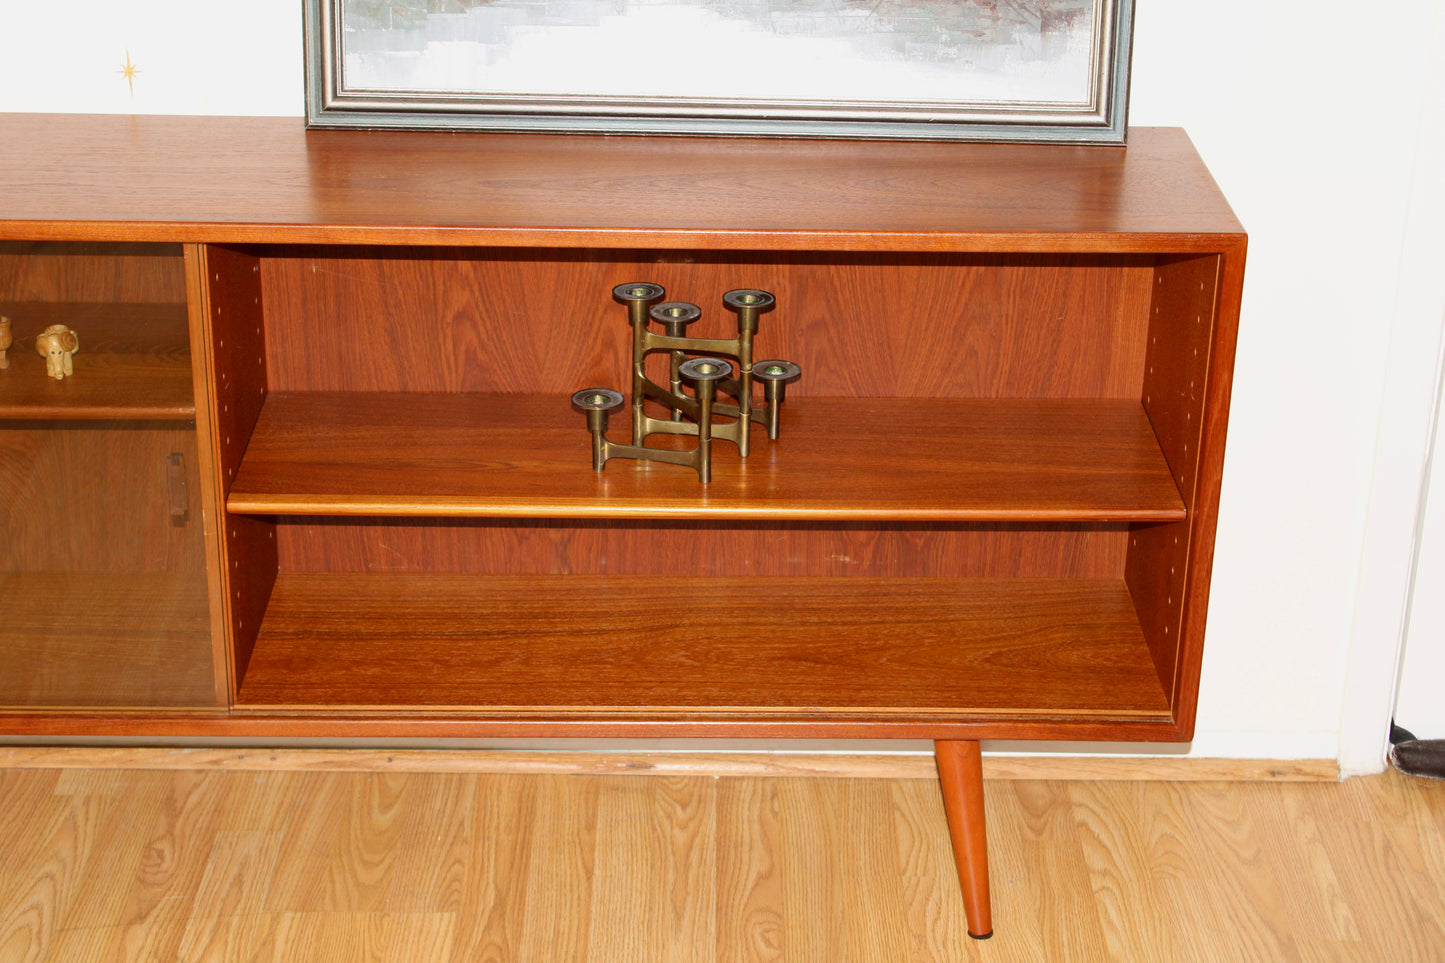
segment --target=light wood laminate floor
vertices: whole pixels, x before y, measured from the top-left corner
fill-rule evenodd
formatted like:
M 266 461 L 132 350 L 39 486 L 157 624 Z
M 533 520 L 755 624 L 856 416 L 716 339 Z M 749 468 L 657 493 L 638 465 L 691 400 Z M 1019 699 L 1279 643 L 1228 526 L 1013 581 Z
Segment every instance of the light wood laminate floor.
M 422 772 L 144 771 L 121 769 L 0 769 L 0 963 L 16 961 L 573 961 L 902 961 L 1445 960 L 1445 785 L 1389 774 L 1343 782 L 988 781 L 987 788 L 996 936 L 983 944 L 967 939 L 937 787 L 928 779 L 545 775 Z

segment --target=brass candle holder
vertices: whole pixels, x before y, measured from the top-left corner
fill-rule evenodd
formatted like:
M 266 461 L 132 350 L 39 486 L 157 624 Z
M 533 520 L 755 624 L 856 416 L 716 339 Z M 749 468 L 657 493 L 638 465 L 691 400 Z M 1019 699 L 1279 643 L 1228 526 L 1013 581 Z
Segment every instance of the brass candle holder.
M 760 315 L 776 303 L 772 294 L 747 288 L 727 292 L 723 298 L 725 306 L 737 314 L 738 336 L 730 340 L 686 337 L 686 327 L 701 317 L 701 309 L 693 303 L 663 300 L 666 291 L 656 283 L 636 282 L 614 287 L 613 297 L 626 305 L 633 333 L 632 444 L 616 444 L 605 437 L 609 415 L 625 402 L 622 393 L 607 388 L 587 388 L 572 395 L 573 407 L 585 413 L 593 441 L 593 469 L 601 472 L 609 458 L 627 458 L 691 466 L 704 484 L 711 481 L 711 444 L 714 438 L 735 442 L 742 457 L 748 457 L 750 428 L 755 422 L 766 427 L 769 439 L 777 439 L 785 386 L 801 376 L 799 365 L 783 360 L 752 361 L 753 343 Z M 690 451 L 649 448 L 643 443 L 650 434 L 696 435 L 698 446 Z M 665 387 L 646 376 L 645 357 L 659 351 L 669 352 L 669 382 Z M 643 408 L 649 398 L 669 410 L 666 418 L 651 417 Z M 763 385 L 763 405 L 754 405 L 753 382 Z M 734 403 L 717 401 L 719 394 L 731 397 Z M 662 326 L 662 333 L 649 329 L 649 322 Z M 733 421 L 715 422 L 718 415 Z

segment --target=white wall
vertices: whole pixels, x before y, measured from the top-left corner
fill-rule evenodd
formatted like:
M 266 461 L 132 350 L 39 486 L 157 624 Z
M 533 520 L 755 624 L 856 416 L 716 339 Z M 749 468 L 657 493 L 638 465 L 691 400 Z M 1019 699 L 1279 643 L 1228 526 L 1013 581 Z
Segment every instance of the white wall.
M 1412 602 L 1409 613 L 1408 632 L 1394 716 L 1399 724 L 1420 738 L 1445 740 L 1445 699 L 1441 698 L 1440 687 L 1445 678 L 1445 432 L 1441 431 L 1438 410 L 1433 461 L 1428 490 L 1428 506 L 1422 520 Z M 1436 264 L 1445 265 L 1444 257 Z
M 1440 697 L 1440 684 L 1445 678 L 1445 430 L 1442 426 L 1441 378 L 1445 373 L 1445 56 L 1445 14 L 1437 13 L 1435 40 L 1422 119 L 1421 139 L 1397 303 L 1397 332 L 1403 319 L 1414 318 L 1420 335 L 1413 340 L 1421 357 L 1433 354 L 1436 363 L 1433 452 L 1426 490 L 1427 503 L 1419 510 L 1417 552 L 1408 622 L 1402 627 L 1406 642 L 1394 715 L 1398 722 L 1421 738 L 1445 739 L 1445 700 Z
M 1406 615 L 1420 533 L 1425 520 L 1422 499 L 1428 473 L 1427 445 L 1441 369 L 1439 360 L 1445 337 L 1445 271 L 1445 185 L 1439 173 L 1445 169 L 1445 11 L 1436 11 L 1408 212 L 1375 457 L 1375 467 L 1358 586 L 1353 639 L 1348 662 L 1339 754 L 1340 768 L 1345 773 L 1378 770 L 1385 746 L 1383 723 L 1392 714 L 1395 678 L 1389 656 L 1399 652 L 1407 634 L 1414 636 L 1409 647 L 1418 659 L 1423 636 L 1409 630 Z M 1429 572 L 1414 581 L 1417 601 L 1431 588 Z
M 0 0 L 0 111 L 263 115 L 304 115 L 301 0 L 259 0 L 222 4 L 200 0 L 67 0 L 63 3 L 34 0 Z M 136 69 L 132 85 L 121 72 L 128 59 Z
M 1394 660 L 1393 648 L 1352 645 L 1401 254 L 1435 7 L 1433 0 L 1401 0 L 1379 14 L 1339 0 L 1302 3 L 1277 0 L 1138 0 L 1131 123 L 1187 127 L 1251 236 L 1195 755 L 1337 757 L 1351 659 Z M 302 114 L 300 4 L 294 0 L 258 0 L 242 8 L 172 0 L 46 4 L 0 0 L 0 109 L 111 112 Z M 121 72 L 127 54 L 138 68 L 132 94 Z
M 1137 13 L 1131 123 L 1185 125 L 1251 235 L 1195 753 L 1336 756 L 1338 748 L 1372 479 L 1412 172 L 1436 4 L 1423 0 L 1391 4 L 1389 13 L 1362 17 L 1357 4 L 1268 2 L 1143 3 Z

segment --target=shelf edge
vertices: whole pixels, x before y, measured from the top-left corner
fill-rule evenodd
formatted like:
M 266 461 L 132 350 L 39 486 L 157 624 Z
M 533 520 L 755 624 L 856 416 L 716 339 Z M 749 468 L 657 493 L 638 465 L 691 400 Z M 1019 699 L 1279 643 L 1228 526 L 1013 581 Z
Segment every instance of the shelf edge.
M 195 406 L 144 408 L 89 406 L 72 408 L 64 407 L 52 407 L 8 406 L 0 407 L 0 420 L 7 421 L 187 421 L 195 419 Z
M 1101 510 L 909 509 L 864 508 L 852 509 L 762 508 L 739 508 L 731 504 L 703 505 L 661 505 L 650 507 L 617 507 L 593 503 L 557 503 L 543 502 L 483 504 L 465 499 L 426 501 L 404 498 L 375 497 L 340 500 L 321 498 L 270 497 L 251 493 L 227 498 L 227 511 L 233 514 L 254 515 L 378 517 L 534 518 L 720 520 L 972 522 L 1168 522 L 1186 519 L 1186 508 L 1107 511 Z

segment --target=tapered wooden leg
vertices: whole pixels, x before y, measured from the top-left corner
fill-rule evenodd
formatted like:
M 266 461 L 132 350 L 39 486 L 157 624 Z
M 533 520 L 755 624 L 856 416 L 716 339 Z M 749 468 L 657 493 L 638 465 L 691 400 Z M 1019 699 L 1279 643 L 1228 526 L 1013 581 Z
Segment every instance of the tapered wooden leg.
M 992 933 L 980 744 L 976 741 L 936 741 L 935 746 L 937 767 L 940 775 L 943 800 L 962 892 L 969 933 L 975 939 L 988 939 Z

